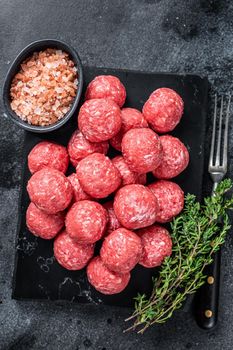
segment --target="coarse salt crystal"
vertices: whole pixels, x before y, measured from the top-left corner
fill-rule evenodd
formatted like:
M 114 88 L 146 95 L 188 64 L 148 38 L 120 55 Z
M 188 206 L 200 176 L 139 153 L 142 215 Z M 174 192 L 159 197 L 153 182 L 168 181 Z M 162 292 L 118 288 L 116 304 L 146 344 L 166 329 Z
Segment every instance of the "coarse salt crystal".
M 68 82 L 69 79 L 67 78 L 69 77 L 63 76 L 62 79 L 64 82 Z
M 62 111 L 65 115 L 68 111 L 68 108 L 63 108 Z
M 38 106 L 35 110 L 34 108 L 34 113 L 38 115 L 41 113 L 41 110 Z
M 65 90 L 63 88 L 59 87 L 55 87 L 55 91 L 58 93 L 61 93 Z
M 60 102 L 57 100 L 55 103 L 55 107 L 58 108 L 60 106 Z

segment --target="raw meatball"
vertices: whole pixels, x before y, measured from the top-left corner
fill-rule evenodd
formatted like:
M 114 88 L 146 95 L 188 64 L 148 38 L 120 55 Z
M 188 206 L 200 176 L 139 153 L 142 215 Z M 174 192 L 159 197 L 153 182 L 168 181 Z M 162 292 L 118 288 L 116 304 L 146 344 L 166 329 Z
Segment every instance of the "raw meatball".
M 28 156 L 28 168 L 32 174 L 43 168 L 48 167 L 61 171 L 64 174 L 67 170 L 69 162 L 69 157 L 66 149 L 64 146 L 51 142 L 47 141 L 43 141 L 34 146 L 30 152 Z
M 127 185 L 117 191 L 114 201 L 114 211 L 120 223 L 125 227 L 129 229 L 136 229 L 146 227 L 151 225 L 155 222 L 157 218 L 158 208 L 158 201 L 149 189 L 142 185 L 138 184 L 134 184 L 130 185 Z
M 80 244 L 71 239 L 67 233 L 68 232 L 64 231 L 57 236 L 54 242 L 54 255 L 60 265 L 69 270 L 80 270 L 85 267 L 94 254 L 94 244 Z
M 114 202 L 110 201 L 103 204 L 104 208 L 107 210 L 108 216 L 108 221 L 105 233 L 105 237 L 106 236 L 117 229 L 121 227 L 121 225 L 116 216 L 113 207 L 113 203 Z
M 89 142 L 79 130 L 76 130 L 72 135 L 70 139 L 67 147 L 70 158 L 70 160 L 74 167 L 76 167 L 79 161 L 89 155 L 96 152 L 99 153 L 107 154 L 109 146 L 108 142 L 106 141 L 95 143 L 97 142 Z
M 179 214 L 182 210 L 184 206 L 184 193 L 178 184 L 170 181 L 162 180 L 158 181 L 153 183 L 148 186 L 148 187 L 152 192 L 157 199 L 159 207 L 159 210 L 156 219 L 157 222 L 163 223 L 171 221 L 173 217 Z
M 56 214 L 48 214 L 38 208 L 37 208 L 35 204 L 31 202 L 29 206 L 28 207 L 26 214 L 26 224 L 31 233 L 44 239 L 51 239 L 55 237 L 59 231 L 63 228 L 64 224 L 64 214 L 60 212 Z
M 107 215 L 107 211 L 103 207 L 103 206 L 96 202 L 88 200 L 85 200 L 74 203 L 69 211 L 68 211 L 65 222 L 67 232 L 71 238 L 75 239 L 78 243 L 89 244 L 94 243 L 102 237 L 105 230 L 108 219 Z
M 107 98 L 111 99 L 121 107 L 124 105 L 126 97 L 126 91 L 124 86 L 118 78 L 114 76 L 108 75 L 102 75 L 95 77 L 89 84 L 86 91 L 86 97 L 85 95 L 86 100 L 92 99 Z
M 85 192 L 87 192 L 91 197 L 98 198 L 104 198 L 113 192 L 120 186 L 121 182 L 121 176 L 117 168 L 113 164 L 110 159 L 102 154 L 96 153 L 91 155 L 80 161 L 76 169 L 77 175 L 81 185 Z
M 172 252 L 172 241 L 169 233 L 164 227 L 157 225 L 152 226 L 138 230 L 137 233 L 141 238 L 143 249 L 142 255 L 139 264 L 145 267 L 150 268 L 156 267 L 161 265 L 165 257 L 170 256 Z
M 122 139 L 125 133 L 131 129 L 136 128 L 144 128 L 148 127 L 148 124 L 142 113 L 136 109 L 132 108 L 123 108 L 121 111 L 121 116 L 122 124 L 119 133 L 110 140 L 110 144 L 116 149 L 121 152 L 121 145 Z
M 189 153 L 187 149 L 183 143 L 179 139 L 169 135 L 165 135 L 160 137 L 161 142 L 163 150 L 163 154 L 162 161 L 159 167 L 156 168 L 153 172 L 154 176 L 160 179 L 169 179 L 177 176 L 188 166 L 189 160 Z
M 161 133 L 165 133 L 173 130 L 180 121 L 183 113 L 184 107 L 184 103 L 182 99 L 174 90 L 167 88 L 159 88 L 152 93 L 149 98 L 146 102 L 143 107 L 143 114 L 150 125 L 156 132 Z
M 118 133 L 121 127 L 121 115 L 119 106 L 113 101 L 109 99 L 93 99 L 85 102 L 80 109 L 78 117 L 78 124 L 79 128 L 87 139 L 91 142 L 102 142 L 110 139 Z
M 123 157 L 121 156 L 117 156 L 111 160 L 114 165 L 119 171 L 121 175 L 122 179 L 122 186 L 124 186 L 130 184 L 140 183 L 145 181 L 145 178 L 143 177 L 139 174 L 130 170 Z M 146 174 L 141 174 L 144 175 Z
M 109 270 L 103 263 L 100 257 L 98 256 L 92 259 L 87 268 L 87 275 L 89 283 L 98 291 L 103 294 L 109 295 L 114 294 L 120 293 L 125 289 L 129 282 L 130 278 L 130 272 L 123 274 L 117 273 Z
M 139 261 L 141 257 L 142 251 L 142 246 L 141 239 L 135 233 L 124 228 L 119 228 L 111 233 L 105 238 L 102 246 L 100 251 L 100 255 L 103 262 L 110 270 L 120 273 L 126 273 L 132 270 Z
M 83 190 L 80 184 L 76 173 L 72 173 L 71 175 L 66 178 L 70 181 L 70 182 L 72 186 L 73 190 L 73 197 L 76 202 L 83 200 L 90 199 L 90 196 L 86 193 Z
M 32 175 L 28 182 L 27 189 L 30 199 L 37 207 L 45 211 L 50 214 L 54 214 L 67 208 L 70 203 L 72 199 L 73 193 L 72 187 L 70 183 L 67 179 L 64 174 L 57 170 L 50 168 L 43 168 L 37 172 Z
M 146 173 L 153 170 L 159 166 L 161 162 L 162 158 L 162 147 L 158 135 L 148 128 L 141 128 L 139 129 L 132 129 L 127 132 L 124 136 L 122 140 L 122 152 L 125 160 L 131 170 L 140 173 Z

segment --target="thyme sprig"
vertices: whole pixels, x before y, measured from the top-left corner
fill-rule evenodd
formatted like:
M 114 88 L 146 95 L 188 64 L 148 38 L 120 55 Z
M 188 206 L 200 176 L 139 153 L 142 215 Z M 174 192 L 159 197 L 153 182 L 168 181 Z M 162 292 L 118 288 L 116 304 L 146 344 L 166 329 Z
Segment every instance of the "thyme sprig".
M 213 255 L 220 247 L 224 242 L 226 235 L 230 228 L 229 219 L 227 211 L 233 209 L 233 197 L 226 199 L 225 194 L 232 188 L 232 180 L 226 179 L 218 185 L 214 196 L 206 197 L 202 205 L 196 201 L 196 197 L 190 194 L 186 195 L 184 209 L 181 214 L 174 219 L 171 224 L 171 234 L 173 242 L 173 246 L 172 255 L 165 259 L 160 269 L 159 276 L 153 279 L 153 289 L 149 299 L 145 294 L 139 295 L 135 298 L 135 311 L 126 321 L 133 320 L 133 325 L 126 330 L 133 330 L 137 329 L 138 333 L 142 333 L 150 326 L 156 323 L 164 323 L 173 315 L 174 311 L 180 308 L 188 295 L 193 294 L 205 281 L 205 277 L 204 271 L 205 267 L 211 263 L 213 259 Z

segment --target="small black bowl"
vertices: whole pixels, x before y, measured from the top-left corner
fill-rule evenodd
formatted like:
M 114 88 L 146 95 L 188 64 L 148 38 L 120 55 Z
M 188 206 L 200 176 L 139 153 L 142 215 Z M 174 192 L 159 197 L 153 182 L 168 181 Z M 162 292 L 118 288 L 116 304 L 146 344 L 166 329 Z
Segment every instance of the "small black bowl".
M 31 43 L 20 52 L 12 64 L 6 76 L 3 86 L 3 101 L 5 109 L 7 114 L 11 119 L 14 122 L 19 126 L 29 131 L 39 133 L 43 133 L 50 132 L 56 130 L 66 123 L 69 120 L 76 110 L 78 106 L 81 97 L 83 85 L 83 73 L 81 61 L 78 55 L 74 49 L 69 45 L 60 40 L 50 39 L 45 39 Z M 10 89 L 12 80 L 15 75 L 20 69 L 20 65 L 27 57 L 31 56 L 34 52 L 39 51 L 46 49 L 47 48 L 56 48 L 64 51 L 68 53 L 70 57 L 73 61 L 77 69 L 78 79 L 78 87 L 75 98 L 69 111 L 59 120 L 55 123 L 48 126 L 38 126 L 29 124 L 21 119 L 11 108 L 10 103 Z

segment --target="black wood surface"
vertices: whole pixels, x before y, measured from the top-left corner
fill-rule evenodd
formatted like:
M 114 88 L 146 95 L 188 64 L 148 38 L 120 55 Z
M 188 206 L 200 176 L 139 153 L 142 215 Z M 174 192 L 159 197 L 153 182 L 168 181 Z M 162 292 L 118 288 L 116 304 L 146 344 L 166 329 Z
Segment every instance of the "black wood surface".
M 72 133 L 77 126 L 77 115 L 74 115 L 70 122 L 57 131 L 44 135 L 26 133 L 24 147 L 24 170 L 18 216 L 19 222 L 18 226 L 15 267 L 13 286 L 13 299 L 34 299 L 67 300 L 83 302 L 111 304 L 123 306 L 130 306 L 138 292 L 143 293 L 149 293 L 151 289 L 151 277 L 156 273 L 156 269 L 148 269 L 138 266 L 133 270 L 131 280 L 127 288 L 121 294 L 110 296 L 105 296 L 95 291 L 87 282 L 85 270 L 79 271 L 70 271 L 63 269 L 53 258 L 53 242 L 34 237 L 27 229 L 25 223 L 25 214 L 29 201 L 25 186 L 30 176 L 26 161 L 27 155 L 34 145 L 44 139 L 53 140 L 62 144 L 66 145 Z M 126 106 L 134 107 L 140 109 L 152 91 L 160 87 L 169 87 L 177 91 L 183 98 L 185 105 L 184 115 L 180 123 L 172 134 L 180 138 L 188 148 L 190 153 L 190 165 L 175 181 L 180 184 L 184 191 L 192 193 L 201 199 L 203 169 L 205 134 L 205 119 L 206 115 L 208 83 L 207 79 L 193 75 L 157 74 L 109 69 L 101 69 L 86 67 L 84 71 L 84 90 L 89 81 L 99 74 L 112 74 L 118 76 L 126 87 L 127 93 Z M 112 157 L 115 153 L 111 148 L 108 155 Z

